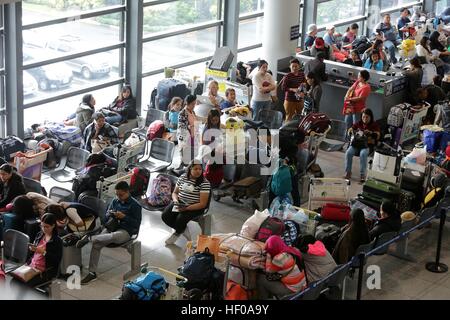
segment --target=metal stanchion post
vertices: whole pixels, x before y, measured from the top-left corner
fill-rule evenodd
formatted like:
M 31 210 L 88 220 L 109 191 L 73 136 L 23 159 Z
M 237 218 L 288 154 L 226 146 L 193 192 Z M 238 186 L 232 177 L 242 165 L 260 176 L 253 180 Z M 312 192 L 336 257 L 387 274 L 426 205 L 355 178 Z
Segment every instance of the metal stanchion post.
M 448 266 L 442 263 L 440 263 L 440 259 L 441 247 L 442 241 L 443 229 L 446 219 L 446 212 L 447 208 L 442 208 L 441 211 L 440 223 L 438 237 L 438 242 L 437 247 L 436 258 L 435 262 L 428 262 L 426 265 L 426 269 L 431 272 L 436 273 L 444 273 L 448 271 Z
M 359 260 L 358 273 L 357 295 L 357 300 L 361 300 L 362 287 L 364 266 L 365 260 L 365 253 L 360 253 L 358 256 Z

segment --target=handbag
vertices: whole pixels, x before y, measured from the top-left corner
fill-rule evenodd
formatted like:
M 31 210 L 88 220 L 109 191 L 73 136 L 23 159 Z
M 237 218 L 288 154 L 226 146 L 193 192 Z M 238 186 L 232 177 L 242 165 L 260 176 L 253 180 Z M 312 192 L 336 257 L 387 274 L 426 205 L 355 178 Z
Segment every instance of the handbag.
M 34 278 L 37 275 L 41 274 L 41 272 L 33 268 L 28 265 L 23 265 L 10 273 L 15 278 L 20 280 L 24 282 L 27 282 Z
M 118 230 L 120 225 L 119 226 L 119 221 L 115 218 L 114 217 L 110 217 L 107 221 L 104 226 L 109 232 L 114 232 Z
M 360 134 L 356 133 L 357 134 L 353 134 L 351 140 L 351 145 L 352 147 L 357 149 L 360 150 L 368 148 L 368 138 L 364 134 Z

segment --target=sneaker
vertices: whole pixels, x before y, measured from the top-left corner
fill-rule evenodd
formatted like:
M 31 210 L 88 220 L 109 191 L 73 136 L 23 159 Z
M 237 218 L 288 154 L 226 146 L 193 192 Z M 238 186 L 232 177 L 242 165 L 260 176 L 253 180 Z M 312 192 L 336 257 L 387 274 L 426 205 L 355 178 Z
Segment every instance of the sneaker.
M 97 278 L 96 273 L 94 272 L 89 272 L 87 276 L 83 279 L 81 280 L 81 284 L 84 285 L 96 280 Z
M 360 183 L 363 183 L 361 184 L 365 183 L 366 180 L 365 175 L 361 175 L 360 179 Z
M 176 233 L 173 233 L 165 242 L 166 245 L 170 245 L 175 243 L 179 237 L 180 235 Z
M 76 248 L 79 248 L 80 249 L 86 245 L 90 240 L 88 235 L 83 236 L 80 240 L 78 240 L 76 244 Z
M 189 226 L 187 226 L 184 232 L 183 233 L 183 234 L 188 241 L 191 241 L 192 239 L 191 234 L 189 228 Z

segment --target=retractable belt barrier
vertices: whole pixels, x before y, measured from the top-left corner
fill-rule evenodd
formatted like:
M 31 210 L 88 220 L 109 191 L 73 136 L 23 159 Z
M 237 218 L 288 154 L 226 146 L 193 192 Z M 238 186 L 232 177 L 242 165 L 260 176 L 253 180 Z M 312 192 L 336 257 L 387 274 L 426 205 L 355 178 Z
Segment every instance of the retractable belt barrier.
M 313 291 L 316 287 L 328 282 L 332 277 L 346 268 L 353 266 L 357 263 L 358 267 L 358 281 L 357 300 L 361 299 L 362 284 L 363 276 L 363 269 L 366 258 L 380 251 L 380 250 L 405 237 L 417 229 L 418 229 L 429 223 L 434 219 L 440 217 L 440 222 L 437 247 L 436 261 L 427 263 L 426 267 L 428 271 L 439 273 L 447 272 L 448 268 L 445 264 L 440 263 L 440 256 L 442 237 L 443 229 L 446 219 L 448 207 L 442 208 L 425 220 L 407 230 L 400 233 L 394 238 L 374 248 L 367 252 L 361 252 L 360 254 L 356 255 L 348 262 L 342 265 L 327 276 L 313 283 L 305 289 L 289 298 L 289 300 L 299 300 L 312 289 Z

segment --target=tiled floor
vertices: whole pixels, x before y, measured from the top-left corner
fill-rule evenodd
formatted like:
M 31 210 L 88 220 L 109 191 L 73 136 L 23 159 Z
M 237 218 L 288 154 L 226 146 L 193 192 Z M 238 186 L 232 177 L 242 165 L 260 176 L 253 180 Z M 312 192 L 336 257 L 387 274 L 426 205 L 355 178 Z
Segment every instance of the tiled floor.
M 434 260 L 438 226 L 438 221 L 434 221 L 431 228 L 426 228 L 417 231 L 410 236 L 409 249 L 410 254 L 418 260 L 414 263 L 401 260 L 389 255 L 369 257 L 367 265 L 379 265 L 381 272 L 381 290 L 368 290 L 363 286 L 362 298 L 367 300 L 376 299 L 450 299 L 450 273 L 436 274 L 428 272 L 425 268 L 425 263 Z M 123 284 L 122 275 L 129 269 L 130 257 L 124 248 L 103 249 L 99 266 L 98 279 L 90 284 L 83 287 L 79 290 L 69 290 L 64 282 L 61 283 L 62 299 L 110 299 L 119 296 Z M 139 239 L 142 243 L 142 262 L 147 262 L 151 265 L 174 271 L 182 264 L 184 257 L 185 238 L 180 238 L 173 246 L 165 246 L 164 241 L 172 231 L 160 220 L 160 213 L 143 211 L 143 218 Z M 239 232 L 242 224 L 252 213 L 249 203 L 242 204 L 236 204 L 229 198 L 224 198 L 219 202 L 212 201 L 210 210 L 213 214 L 212 232 L 217 233 Z M 326 177 L 343 177 L 344 154 L 340 152 L 328 153 L 320 151 L 318 162 L 322 168 Z M 442 255 L 442 261 L 450 266 L 450 227 L 446 226 L 444 236 Z M 356 294 L 356 283 L 350 279 L 347 283 L 346 298 L 355 300 Z M 89 261 L 90 244 L 83 248 L 83 276 Z M 351 186 L 351 196 L 355 195 L 361 191 L 361 185 L 355 178 Z M 43 177 L 42 183 L 48 190 L 55 183 L 51 178 Z M 354 176 L 358 179 L 359 165 L 359 158 L 355 158 L 353 168 Z M 70 188 L 70 183 L 64 186 Z

